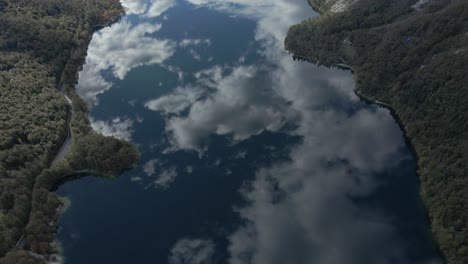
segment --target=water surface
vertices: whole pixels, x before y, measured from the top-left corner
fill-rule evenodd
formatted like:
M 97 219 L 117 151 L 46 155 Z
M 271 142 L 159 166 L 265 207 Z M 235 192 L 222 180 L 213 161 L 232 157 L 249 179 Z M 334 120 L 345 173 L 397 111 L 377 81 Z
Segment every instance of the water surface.
M 70 198 L 72 205 L 61 218 L 58 238 L 62 243 L 66 263 L 203 263 L 316 264 L 439 263 L 428 229 L 424 209 L 419 199 L 415 162 L 403 139 L 403 135 L 388 110 L 362 103 L 355 95 L 352 75 L 348 72 L 293 61 L 283 49 L 283 43 L 288 27 L 314 14 L 305 0 L 162 0 L 154 1 L 128 0 L 123 2 L 128 14 L 117 23 L 96 33 L 93 37 L 77 90 L 92 106 L 90 116 L 94 129 L 104 134 L 132 141 L 141 151 L 141 164 L 114 181 L 89 177 L 68 183 L 58 189 L 58 194 Z

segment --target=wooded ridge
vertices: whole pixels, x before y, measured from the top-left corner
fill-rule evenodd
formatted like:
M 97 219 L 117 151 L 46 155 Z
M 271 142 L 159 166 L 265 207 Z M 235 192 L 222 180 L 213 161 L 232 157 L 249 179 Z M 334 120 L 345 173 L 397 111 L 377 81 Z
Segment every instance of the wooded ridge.
M 61 204 L 56 194 L 50 190 L 66 176 L 78 171 L 89 170 L 97 172 L 104 176 L 114 176 L 135 165 L 138 159 L 138 153 L 135 147 L 129 143 L 95 133 L 91 128 L 87 116 L 87 105 L 75 92 L 74 87 L 77 81 L 77 73 L 85 60 L 88 44 L 97 25 L 106 25 L 115 21 L 124 13 L 118 0 L 0 0 L 0 215 L 0 263 L 44 263 L 52 258 L 57 250 L 52 246 L 58 217 L 57 210 Z M 72 146 L 64 158 L 51 164 L 67 137 L 68 115 L 71 110 L 74 116 L 71 120 Z M 63 93 L 72 99 L 72 107 L 68 104 Z M 59 91 L 59 85 L 63 92 Z
M 285 43 L 286 49 L 298 58 L 330 67 L 342 63 L 352 66 L 356 81 L 356 92 L 372 102 L 379 101 L 391 106 L 401 121 L 408 137 L 418 157 L 418 172 L 420 183 L 420 192 L 428 212 L 434 237 L 448 264 L 468 264 L 468 67 L 468 0 L 442 0 L 420 1 L 414 0 L 364 0 L 354 1 L 345 12 L 329 12 L 331 0 L 308 0 L 312 6 L 319 9 L 323 14 L 316 18 L 312 18 L 290 28 Z

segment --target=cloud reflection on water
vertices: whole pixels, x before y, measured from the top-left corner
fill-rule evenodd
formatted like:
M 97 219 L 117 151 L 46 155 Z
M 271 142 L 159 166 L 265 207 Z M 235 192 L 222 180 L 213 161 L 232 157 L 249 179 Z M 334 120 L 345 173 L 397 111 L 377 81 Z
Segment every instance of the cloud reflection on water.
M 176 2 L 175 0 L 149 0 L 151 1 L 145 0 L 123 0 L 121 2 L 125 9 L 127 14 L 130 15 L 134 14 L 139 15 L 146 17 L 157 17 L 172 7 L 175 6 Z
M 380 183 L 376 175 L 396 166 L 405 158 L 401 151 L 404 147 L 402 134 L 388 111 L 377 107 L 368 107 L 361 103 L 353 93 L 353 80 L 351 75 L 337 70 L 325 69 L 293 62 L 282 50 L 284 37 L 288 27 L 299 21 L 304 14 L 303 7 L 295 1 L 261 1 L 233 0 L 229 1 L 199 0 L 187 0 L 191 3 L 258 19 L 256 39 L 263 44 L 263 49 L 259 51 L 273 67 L 265 71 L 259 65 L 242 65 L 231 68 L 229 73 L 225 74 L 223 69 L 230 66 L 219 66 L 208 70 L 209 77 L 204 86 L 211 88 L 212 93 L 208 96 L 192 102 L 187 115 L 168 117 L 166 129 L 176 149 L 201 149 L 209 147 L 206 142 L 212 134 L 227 135 L 234 140 L 244 140 L 265 130 L 278 131 L 289 121 L 297 125 L 286 133 L 302 137 L 302 142 L 292 149 L 289 161 L 258 170 L 255 180 L 241 191 L 249 205 L 237 209 L 245 223 L 229 236 L 230 263 L 280 264 L 284 263 L 351 264 L 397 263 L 412 264 L 416 262 L 409 255 L 409 244 L 401 237 L 393 217 L 382 209 L 363 206 L 354 201 L 354 197 L 366 198 L 375 193 Z M 419 263 L 437 263 L 437 260 L 424 260 Z
M 172 150 L 192 149 L 204 153 L 209 137 L 214 134 L 221 135 L 228 135 L 235 141 L 245 140 L 253 135 L 257 135 L 264 131 L 276 131 L 282 127 L 289 113 L 285 107 L 285 102 L 273 93 L 267 85 L 271 77 L 266 70 L 251 66 L 240 66 L 232 68 L 215 67 L 204 72 L 196 74 L 199 78 L 196 88 L 178 89 L 173 93 L 150 102 L 146 104 L 150 109 L 177 114 L 182 110 L 189 108 L 189 115 L 178 115 L 167 118 L 166 130 L 172 144 Z M 207 90 L 208 96 L 195 96 L 200 94 L 202 89 Z M 179 108 L 174 109 L 173 102 L 178 104 Z M 208 90 L 213 90 L 210 94 Z
M 131 136 L 133 129 L 134 121 L 128 118 L 124 118 L 116 117 L 109 121 L 94 120 L 94 118 L 90 118 L 91 127 L 96 131 L 106 136 L 110 136 L 127 141 L 131 141 Z
M 215 245 L 212 241 L 203 239 L 189 239 L 185 238 L 176 242 L 176 243 L 172 249 L 169 259 L 169 264 L 209 264 L 213 263 L 212 258 L 215 252 Z
M 255 179 L 240 192 L 249 204 L 236 210 L 244 221 L 236 230 L 227 236 L 229 243 L 230 263 L 281 264 L 285 263 L 350 264 L 400 263 L 413 264 L 408 255 L 408 246 L 399 233 L 391 215 L 378 208 L 358 204 L 353 198 L 368 197 L 375 193 L 381 183 L 376 175 L 397 166 L 407 156 L 401 155 L 404 144 L 401 132 L 387 110 L 364 105 L 353 93 L 353 77 L 348 73 L 293 61 L 283 50 L 283 41 L 289 26 L 312 15 L 304 0 L 186 0 L 192 4 L 254 19 L 257 23 L 255 37 L 261 48 L 258 52 L 264 62 L 247 63 L 245 58 L 237 62 L 214 66 L 194 74 L 196 80 L 189 84 L 185 83 L 164 96 L 147 101 L 145 105 L 148 109 L 161 112 L 165 118 L 167 134 L 172 151 L 193 150 L 203 153 L 210 146 L 209 141 L 212 135 L 226 136 L 234 143 L 249 139 L 266 131 L 286 133 L 303 139 L 291 149 L 289 161 L 258 169 Z M 160 24 L 143 23 L 133 26 L 125 19 L 94 36 L 78 89 L 80 93 L 92 102 L 96 102 L 96 96 L 110 88 L 111 84 L 102 77 L 102 71 L 111 70 L 116 78 L 123 79 L 130 70 L 143 65 L 160 64 L 173 55 L 177 46 L 204 43 L 197 39 L 182 41 L 157 39 L 149 36 L 160 29 Z M 171 263 L 177 263 L 198 254 L 211 258 L 215 247 L 210 240 L 185 240 L 175 244 L 170 257 Z M 132 14 L 139 14 L 143 18 L 162 13 L 173 5 L 174 1 L 162 1 L 150 8 L 147 1 L 128 1 L 125 5 Z M 153 182 L 156 187 L 167 188 L 177 176 L 176 168 L 161 171 L 160 178 Z M 154 164 L 146 168 L 149 174 L 155 174 Z M 153 8 L 160 11 L 149 12 Z
M 97 103 L 97 96 L 110 88 L 111 84 L 102 77 L 102 71 L 111 70 L 114 76 L 119 79 L 123 79 L 129 71 L 139 66 L 157 64 L 159 64 L 163 62 L 174 54 L 176 45 L 174 41 L 157 39 L 148 35 L 161 30 L 161 24 L 142 23 L 135 26 L 125 19 L 120 22 L 112 25 L 111 27 L 105 28 L 95 33 L 89 47 L 85 65 L 80 75 L 80 80 L 77 86 L 77 90 L 82 96 L 93 104 Z

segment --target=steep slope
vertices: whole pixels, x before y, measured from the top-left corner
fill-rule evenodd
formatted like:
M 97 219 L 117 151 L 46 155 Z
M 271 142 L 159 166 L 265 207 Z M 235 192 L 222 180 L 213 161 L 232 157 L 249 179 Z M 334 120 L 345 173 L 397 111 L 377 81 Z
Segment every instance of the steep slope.
M 468 264 L 468 86 L 468 1 L 464 0 L 453 1 L 435 0 L 430 1 L 402 0 L 389 1 L 381 0 L 364 0 L 356 1 L 341 12 L 330 12 L 331 7 L 339 1 L 308 0 L 312 6 L 323 12 L 323 16 L 305 21 L 291 28 L 285 41 L 285 46 L 295 57 L 328 66 L 342 65 L 347 64 L 352 66 L 357 84 L 356 93 L 373 102 L 378 102 L 391 106 L 399 119 L 418 157 L 418 170 L 421 186 L 421 195 L 427 208 L 434 236 L 449 264 Z

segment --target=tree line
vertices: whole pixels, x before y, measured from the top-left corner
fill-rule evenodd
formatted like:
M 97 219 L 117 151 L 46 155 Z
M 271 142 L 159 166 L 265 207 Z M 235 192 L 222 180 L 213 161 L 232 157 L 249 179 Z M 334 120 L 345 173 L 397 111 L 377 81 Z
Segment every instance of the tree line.
M 290 28 L 285 43 L 286 48 L 293 54 L 322 65 L 331 66 L 344 62 L 351 65 L 356 74 L 357 92 L 372 101 L 382 101 L 392 106 L 401 121 L 418 157 L 418 173 L 421 185 L 421 195 L 428 211 L 433 234 L 448 264 L 459 264 L 468 263 L 468 89 L 468 0 L 452 1 L 436 0 L 428 1 L 419 8 L 414 8 L 415 0 L 360 0 L 347 11 L 340 13 L 332 13 L 326 12 L 320 17 L 307 20 Z M 326 11 L 325 1 L 308 0 L 314 6 Z
M 55 249 L 51 246 L 56 228 L 57 216 L 57 209 L 61 204 L 56 195 L 51 191 L 56 184 L 77 171 L 89 170 L 104 176 L 114 176 L 133 166 L 138 161 L 138 153 L 135 147 L 129 143 L 97 134 L 92 130 L 87 119 L 87 106 L 74 91 L 78 71 L 85 60 L 87 48 L 93 32 L 96 28 L 110 23 L 122 15 L 123 10 L 118 0 L 0 0 L 0 235 L 0 263 L 36 263 L 45 262 Z M 58 88 L 59 83 L 73 100 L 73 111 L 72 130 L 74 141 L 70 151 L 63 160 L 52 165 L 52 161 L 66 139 L 68 126 L 67 119 L 71 109 Z M 17 243 L 22 236 L 24 241 L 17 247 Z

